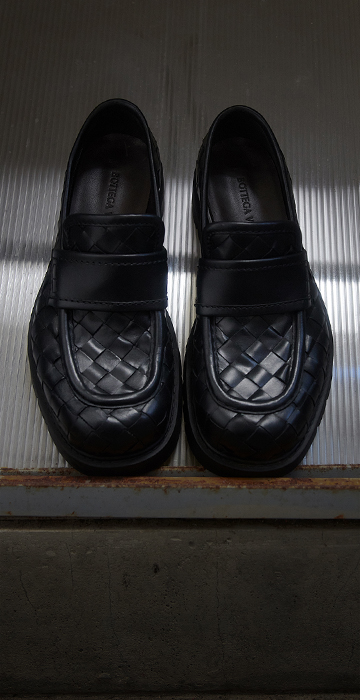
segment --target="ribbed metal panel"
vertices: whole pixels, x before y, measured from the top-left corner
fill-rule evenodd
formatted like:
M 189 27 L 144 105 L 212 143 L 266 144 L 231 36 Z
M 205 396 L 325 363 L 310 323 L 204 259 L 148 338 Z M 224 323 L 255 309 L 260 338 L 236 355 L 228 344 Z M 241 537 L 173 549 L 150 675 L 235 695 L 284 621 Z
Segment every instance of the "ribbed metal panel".
M 246 0 L 55 0 L 2 0 L 0 7 L 0 202 L 1 212 L 0 265 L 0 375 L 1 385 L 0 436 L 1 468 L 35 469 L 65 467 L 49 437 L 32 392 L 26 354 L 26 338 L 29 315 L 51 253 L 66 161 L 77 132 L 91 109 L 105 98 L 122 97 L 135 102 L 143 110 L 158 141 L 165 171 L 167 248 L 170 256 L 169 308 L 183 353 L 194 315 L 194 284 L 198 246 L 191 218 L 191 183 L 198 147 L 215 115 L 230 104 L 246 104 L 260 111 L 270 123 L 284 151 L 293 179 L 298 211 L 310 259 L 330 314 L 335 338 L 335 360 L 333 384 L 325 415 L 313 446 L 306 458 L 306 464 L 358 464 L 360 460 L 360 411 L 359 273 L 360 269 L 359 134 L 360 113 L 359 84 L 360 8 L 359 0 Z M 183 436 L 171 464 L 195 464 Z

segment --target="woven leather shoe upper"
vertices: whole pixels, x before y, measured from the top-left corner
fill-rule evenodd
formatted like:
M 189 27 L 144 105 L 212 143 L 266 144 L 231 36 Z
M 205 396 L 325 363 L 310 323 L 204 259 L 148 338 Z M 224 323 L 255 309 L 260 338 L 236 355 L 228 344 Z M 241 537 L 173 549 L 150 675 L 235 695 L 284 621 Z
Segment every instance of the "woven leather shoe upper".
M 70 381 L 64 365 L 59 335 L 59 310 L 49 305 L 50 276 L 48 272 L 35 304 L 30 327 L 31 352 L 35 362 L 38 379 L 58 427 L 69 444 L 84 452 L 102 459 L 139 453 L 151 444 L 156 444 L 164 435 L 170 416 L 174 386 L 174 350 L 172 346 L 165 315 L 159 312 L 70 310 L 66 312 L 72 339 L 72 351 L 78 373 L 86 388 L 111 396 L 126 396 L 130 399 L 134 396 L 134 405 L 120 406 L 92 405 L 76 392 Z M 154 317 L 157 312 L 160 317 L 159 322 L 163 325 L 164 358 L 159 384 L 149 399 L 139 404 L 136 400 L 136 394 L 147 384 L 152 368 L 151 360 L 156 349 L 154 335 Z
M 132 473 L 132 467 L 145 465 L 147 469 L 158 467 L 175 445 L 179 429 L 179 356 L 172 324 L 166 312 L 166 252 L 163 246 L 164 228 L 161 216 L 163 193 L 161 165 L 156 145 L 143 117 L 137 108 L 123 100 L 111 100 L 95 109 L 81 130 L 70 157 L 65 183 L 58 234 L 51 262 L 34 306 L 29 329 L 29 355 L 33 381 L 43 414 L 56 444 L 69 462 L 86 473 L 104 473 L 108 464 L 111 473 Z
M 189 440 L 198 459 L 210 469 L 237 472 L 248 475 L 292 468 L 308 448 L 323 411 L 329 387 L 332 362 L 332 334 L 326 310 L 306 260 L 298 282 L 294 274 L 303 249 L 289 177 L 283 157 L 272 133 L 262 117 L 248 108 L 237 107 L 226 110 L 215 121 L 200 151 L 194 183 L 194 216 L 200 237 L 202 253 L 201 265 L 212 275 L 218 264 L 219 276 L 198 284 L 197 317 L 188 343 L 186 359 L 186 418 Z M 230 134 L 238 139 L 244 121 L 247 138 L 258 136 L 264 148 L 264 142 L 272 155 L 258 186 L 260 202 L 256 202 L 256 172 L 239 163 L 239 170 L 229 168 L 224 178 L 222 161 L 211 174 L 212 151 L 221 148 L 227 135 L 227 119 L 231 121 Z M 286 215 L 280 220 L 261 221 L 261 192 L 265 192 L 266 179 L 275 162 Z M 240 194 L 246 210 L 241 221 L 221 220 L 218 212 L 212 219 L 211 207 L 226 210 L 226 195 L 231 199 L 228 210 L 233 207 L 237 191 L 232 184 L 235 179 L 240 186 Z M 245 284 L 238 276 L 248 274 L 249 288 L 243 293 L 247 303 L 237 297 L 236 283 Z M 278 274 L 280 299 L 275 301 L 274 283 Z M 241 142 L 245 160 L 249 153 L 248 141 Z M 214 307 L 199 297 L 199 290 L 205 299 L 212 295 Z M 219 196 L 214 190 L 216 183 L 225 190 Z M 292 295 L 291 278 L 293 274 L 296 293 Z M 283 270 L 288 266 L 291 275 L 285 279 Z M 256 298 L 256 314 L 252 310 L 252 297 Z M 220 286 L 208 289 L 217 278 Z M 306 294 L 298 295 L 297 290 L 306 288 Z M 267 268 L 271 270 L 272 278 L 266 278 Z
M 306 312 L 306 338 L 302 377 L 296 394 L 290 403 L 280 410 L 271 410 L 271 399 L 282 395 L 287 385 L 292 354 L 293 325 L 290 315 L 254 317 L 216 317 L 211 321 L 215 355 L 217 366 L 216 377 L 223 391 L 234 399 L 239 398 L 248 402 L 249 410 L 240 410 L 219 401 L 212 391 L 205 362 L 203 319 L 198 318 L 189 341 L 190 387 L 188 397 L 191 401 L 199 430 L 208 445 L 225 456 L 244 461 L 263 463 L 279 458 L 296 447 L 303 440 L 312 424 L 313 416 L 323 388 L 331 359 L 331 339 L 329 335 L 326 310 L 317 292 L 312 308 Z M 267 402 L 268 410 L 263 413 L 260 408 L 262 399 Z M 252 412 L 253 405 L 258 398 L 260 412 Z

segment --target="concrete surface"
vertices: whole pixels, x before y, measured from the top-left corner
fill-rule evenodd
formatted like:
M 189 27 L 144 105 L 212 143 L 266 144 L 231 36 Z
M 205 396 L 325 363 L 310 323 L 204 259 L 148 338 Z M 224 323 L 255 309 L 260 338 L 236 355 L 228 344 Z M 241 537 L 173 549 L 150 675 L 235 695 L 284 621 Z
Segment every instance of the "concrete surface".
M 359 523 L 348 521 L 307 522 L 303 521 L 113 521 L 7 521 L 1 522 L 0 583 L 2 630 L 0 642 L 1 691 L 3 695 L 62 695 L 118 697 L 173 697 L 221 697 L 233 693 L 241 694 L 338 693 L 358 693 L 360 662 L 359 570 L 360 550 Z

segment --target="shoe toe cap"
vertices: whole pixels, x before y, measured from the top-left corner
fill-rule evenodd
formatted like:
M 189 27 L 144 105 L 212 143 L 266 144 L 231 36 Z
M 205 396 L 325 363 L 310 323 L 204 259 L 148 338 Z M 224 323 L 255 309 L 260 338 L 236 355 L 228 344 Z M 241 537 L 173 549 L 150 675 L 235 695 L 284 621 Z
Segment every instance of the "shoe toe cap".
M 246 414 L 229 410 L 214 404 L 211 413 L 203 409 L 198 410 L 198 425 L 204 441 L 215 451 L 230 459 L 235 459 L 242 462 L 247 461 L 258 464 L 279 458 L 292 451 L 305 435 L 308 425 L 305 411 L 300 412 L 294 405 L 276 413 L 264 414 Z M 308 411 L 311 412 L 312 405 L 308 405 Z

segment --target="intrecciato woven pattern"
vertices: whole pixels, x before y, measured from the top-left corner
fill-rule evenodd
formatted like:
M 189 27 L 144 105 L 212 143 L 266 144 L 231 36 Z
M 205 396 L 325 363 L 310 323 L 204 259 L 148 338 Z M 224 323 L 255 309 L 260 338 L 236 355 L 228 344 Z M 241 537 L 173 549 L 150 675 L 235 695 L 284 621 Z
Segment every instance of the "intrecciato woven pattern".
M 108 312 L 76 310 L 68 313 L 69 323 L 73 334 L 74 352 L 78 370 L 86 387 L 110 395 L 125 395 L 143 388 L 149 376 L 153 335 L 150 312 Z M 122 254 L 134 254 L 153 251 L 161 248 L 163 235 L 158 220 L 154 224 L 125 222 L 108 225 L 92 222 L 88 223 L 81 220 L 81 215 L 70 217 L 64 226 L 64 246 L 72 250 L 89 253 Z
M 147 312 L 129 312 L 125 313 L 89 311 L 77 310 L 71 314 L 72 318 L 73 336 L 76 362 L 80 373 L 86 386 L 90 389 L 95 389 L 111 395 L 124 395 L 143 388 L 148 378 L 150 366 L 152 341 L 151 314 Z
M 282 476 L 300 463 L 310 446 L 323 413 L 330 386 L 332 365 L 332 333 L 325 307 L 308 264 L 298 221 L 290 176 L 283 155 L 269 126 L 260 114 L 248 107 L 238 105 L 226 109 L 217 116 L 204 139 L 195 170 L 193 192 L 193 214 L 201 245 L 201 255 L 197 283 L 197 317 L 188 342 L 185 362 L 186 384 L 185 418 L 187 434 L 194 453 L 204 466 L 220 475 L 249 477 L 256 476 Z M 240 265 L 231 265 L 228 261 L 240 261 Z
M 66 172 L 57 238 L 48 270 L 34 306 L 29 326 L 28 351 L 32 380 L 41 411 L 56 446 L 71 466 L 90 476 L 131 476 L 157 468 L 169 458 L 179 436 L 181 417 L 181 366 L 174 330 L 166 309 L 167 266 L 162 213 L 164 196 L 162 167 L 156 143 L 140 110 L 127 100 L 113 99 L 99 104 L 89 116 L 80 131 L 70 155 Z
M 314 299 L 314 304 L 305 314 L 306 352 L 301 382 L 298 393 L 292 402 L 280 411 L 264 413 L 246 413 L 227 408 L 218 403 L 210 390 L 204 358 L 203 338 L 199 318 L 196 323 L 189 344 L 191 373 L 190 378 L 190 398 L 202 434 L 208 445 L 217 451 L 221 451 L 230 458 L 252 463 L 259 463 L 277 458 L 285 454 L 299 444 L 311 426 L 315 410 L 324 385 L 328 366 L 331 358 L 331 333 L 324 305 L 318 292 Z M 216 327 L 227 322 L 228 318 L 215 320 Z M 239 317 L 230 320 L 236 324 L 241 325 L 242 321 Z M 268 323 L 268 328 L 272 328 L 273 320 Z M 261 369 L 261 361 L 256 365 Z
M 45 397 L 61 432 L 72 446 L 89 454 L 106 459 L 115 458 L 119 455 L 135 455 L 162 438 L 167 427 L 174 386 L 174 352 L 164 317 L 164 329 L 165 341 L 161 380 L 158 389 L 147 402 L 132 406 L 113 408 L 89 405 L 77 396 L 69 382 L 63 365 L 59 343 L 59 322 L 57 310 L 48 305 L 49 279 L 48 274 L 36 302 L 30 326 L 31 353 L 36 365 L 36 371 Z M 98 356 L 98 364 L 101 368 L 100 357 L 108 358 L 107 350 L 111 347 L 111 356 L 117 357 L 117 367 L 131 364 L 115 353 L 116 343 L 116 333 L 121 354 L 131 335 L 132 341 L 128 354 L 132 352 L 132 377 L 140 377 L 144 382 L 144 364 L 135 365 L 136 335 L 141 346 L 146 333 L 148 321 L 143 318 L 148 315 L 138 312 L 141 322 L 137 318 L 124 315 L 120 324 L 120 314 L 106 316 L 102 311 L 93 315 L 75 311 L 74 336 L 83 337 L 84 328 L 90 336 L 77 350 L 78 357 L 87 341 L 88 348 L 99 349 L 95 342 L 101 336 L 105 349 Z M 109 364 L 105 375 L 111 383 L 110 392 L 101 387 L 104 392 L 113 393 L 113 371 Z M 116 390 L 120 388 L 127 393 L 133 390 L 128 381 L 116 383 Z M 122 336 L 117 323 L 121 325 Z M 139 346 L 140 356 L 143 352 Z
M 294 233 L 282 229 L 278 229 L 269 233 L 219 232 L 209 233 L 206 239 L 205 256 L 212 259 L 229 260 L 252 260 L 268 258 L 274 258 L 294 254 L 301 251 L 301 245 L 298 238 Z
M 138 226 L 132 223 L 122 223 L 120 229 L 119 225 L 88 224 L 83 222 L 80 216 L 80 220 L 71 225 L 64 226 L 64 248 L 71 250 L 88 253 L 129 254 L 146 253 L 155 251 L 160 249 L 162 244 L 162 233 L 156 225 L 142 223 Z
M 229 396 L 240 399 L 251 400 L 257 404 L 280 396 L 286 389 L 291 363 L 291 359 L 293 335 L 293 318 L 291 314 L 250 317 L 217 317 L 212 321 L 215 358 L 220 384 Z

